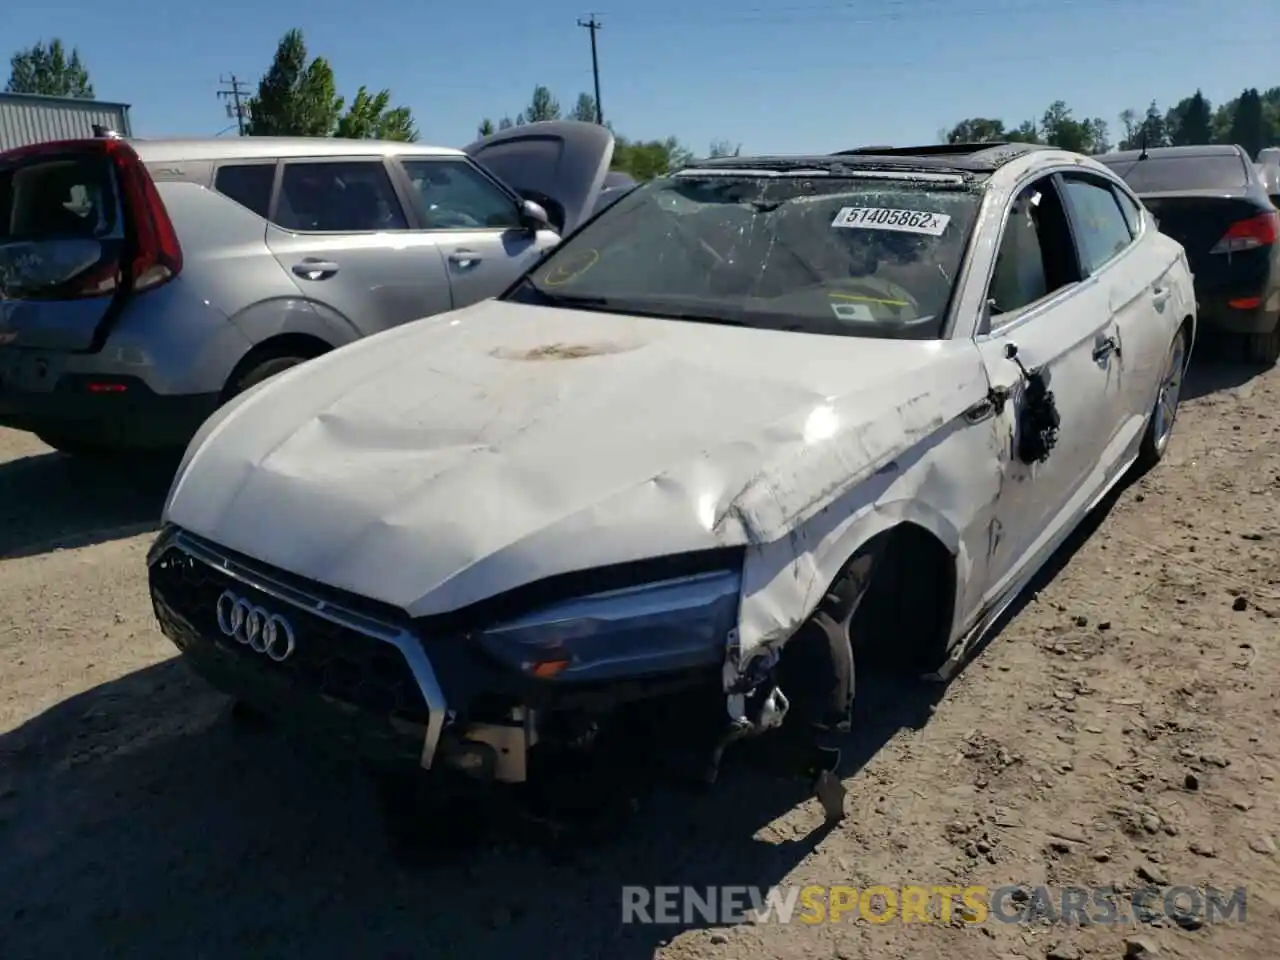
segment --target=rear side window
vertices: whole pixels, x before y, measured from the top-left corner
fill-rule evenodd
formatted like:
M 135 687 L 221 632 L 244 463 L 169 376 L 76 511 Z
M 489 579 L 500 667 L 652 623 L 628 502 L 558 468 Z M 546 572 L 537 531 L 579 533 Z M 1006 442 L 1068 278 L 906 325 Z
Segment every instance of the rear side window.
M 1104 182 L 1082 177 L 1064 177 L 1066 201 L 1070 209 L 1082 265 L 1090 272 L 1097 270 L 1129 246 L 1132 240 L 1128 225 L 1112 189 Z
M 216 173 L 214 185 L 216 191 L 233 200 L 265 219 L 268 218 L 271 196 L 275 175 L 275 164 L 222 165 Z
M 326 232 L 345 233 L 407 230 L 409 226 L 382 159 L 365 161 L 303 161 L 286 163 L 274 222 L 286 229 L 307 232 Z
M 1112 189 L 1120 205 L 1132 235 L 1136 238 L 1141 230 L 1143 216 L 1141 208 L 1135 200 L 1124 190 L 1117 188 Z
M 1228 189 L 1245 187 L 1248 182 L 1248 173 L 1243 158 L 1234 154 L 1164 157 L 1150 156 L 1145 160 L 1128 159 L 1122 162 L 1100 158 L 1138 194 L 1203 189 Z

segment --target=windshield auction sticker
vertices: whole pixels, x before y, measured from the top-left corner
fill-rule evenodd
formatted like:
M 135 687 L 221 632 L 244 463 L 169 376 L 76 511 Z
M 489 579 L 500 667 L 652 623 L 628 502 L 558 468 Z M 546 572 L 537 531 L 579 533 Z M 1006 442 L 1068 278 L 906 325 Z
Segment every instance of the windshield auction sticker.
M 952 218 L 948 215 L 925 211 L 869 207 L 844 207 L 839 210 L 831 224 L 834 228 L 869 229 L 941 236 Z
M 543 282 L 545 286 L 559 286 L 570 282 L 579 277 L 596 264 L 600 258 L 599 252 L 594 249 L 588 249 L 577 254 L 572 254 L 565 258 L 563 263 L 556 263 L 544 273 Z

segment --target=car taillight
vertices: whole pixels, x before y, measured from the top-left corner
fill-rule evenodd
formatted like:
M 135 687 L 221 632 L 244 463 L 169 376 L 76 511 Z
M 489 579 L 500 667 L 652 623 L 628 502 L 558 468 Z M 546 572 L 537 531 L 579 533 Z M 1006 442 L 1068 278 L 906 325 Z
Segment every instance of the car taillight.
M 1210 253 L 1231 253 L 1245 251 L 1275 244 L 1280 236 L 1280 212 L 1271 211 L 1234 223 L 1212 249 Z
M 132 228 L 133 258 L 129 268 L 133 291 L 138 292 L 152 289 L 176 277 L 182 269 L 183 259 L 176 231 L 154 184 L 140 159 L 126 141 L 109 138 L 102 143 L 116 169 L 121 194 Z

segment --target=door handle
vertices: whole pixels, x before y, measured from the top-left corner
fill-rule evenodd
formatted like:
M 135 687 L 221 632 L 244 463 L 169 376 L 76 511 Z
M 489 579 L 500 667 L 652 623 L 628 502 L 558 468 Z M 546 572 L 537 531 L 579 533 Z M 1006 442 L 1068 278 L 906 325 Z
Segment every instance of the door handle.
M 333 262 L 312 258 L 305 258 L 291 268 L 294 274 L 304 279 L 315 280 L 325 279 L 337 273 L 339 269 L 339 264 Z
M 1101 362 L 1105 360 L 1114 352 L 1118 351 L 1119 345 L 1114 337 L 1108 337 L 1097 342 L 1092 353 L 1093 360 L 1096 362 Z
M 453 251 L 448 257 L 449 261 L 460 268 L 465 269 L 469 268 L 481 262 L 482 259 L 476 251 L 464 248 L 460 248 Z
M 1170 287 L 1155 287 L 1152 291 L 1152 300 L 1154 305 L 1158 308 L 1163 307 L 1170 297 L 1172 292 Z

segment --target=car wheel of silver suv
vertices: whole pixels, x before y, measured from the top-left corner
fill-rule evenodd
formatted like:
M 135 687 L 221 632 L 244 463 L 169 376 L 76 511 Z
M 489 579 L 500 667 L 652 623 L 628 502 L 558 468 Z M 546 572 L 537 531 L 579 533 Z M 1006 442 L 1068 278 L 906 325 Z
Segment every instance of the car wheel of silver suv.
M 280 356 L 268 357 L 251 366 L 230 383 L 224 399 L 229 400 L 248 389 L 290 368 L 306 361 L 308 357 L 296 356 Z

